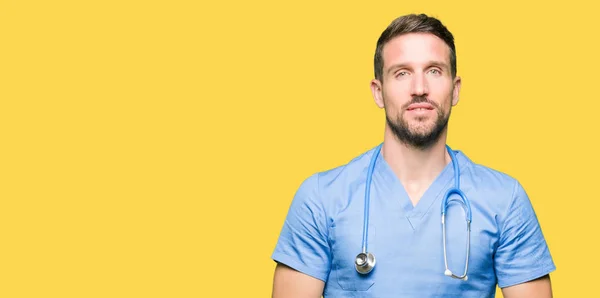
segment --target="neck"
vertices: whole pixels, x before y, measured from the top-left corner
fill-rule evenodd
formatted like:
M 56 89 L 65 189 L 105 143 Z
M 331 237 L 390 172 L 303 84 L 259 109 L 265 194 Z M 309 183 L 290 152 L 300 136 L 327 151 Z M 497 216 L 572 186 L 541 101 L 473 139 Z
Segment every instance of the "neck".
M 382 149 L 382 155 L 395 173 L 399 180 L 406 186 L 416 187 L 420 188 L 428 186 L 441 172 L 451 160 L 445 146 L 447 131 L 444 131 L 440 136 L 439 140 L 427 148 L 416 148 L 404 143 L 397 138 L 390 129 L 386 127 Z

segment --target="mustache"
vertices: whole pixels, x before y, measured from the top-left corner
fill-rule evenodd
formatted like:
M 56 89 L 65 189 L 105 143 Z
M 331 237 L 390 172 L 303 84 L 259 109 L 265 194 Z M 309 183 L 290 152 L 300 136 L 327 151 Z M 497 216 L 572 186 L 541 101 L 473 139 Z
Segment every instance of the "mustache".
M 412 104 L 423 103 L 427 103 L 439 110 L 440 108 L 438 104 L 436 102 L 432 101 L 431 101 L 424 96 L 413 96 L 410 102 L 407 103 L 402 106 L 403 110 L 405 110 Z

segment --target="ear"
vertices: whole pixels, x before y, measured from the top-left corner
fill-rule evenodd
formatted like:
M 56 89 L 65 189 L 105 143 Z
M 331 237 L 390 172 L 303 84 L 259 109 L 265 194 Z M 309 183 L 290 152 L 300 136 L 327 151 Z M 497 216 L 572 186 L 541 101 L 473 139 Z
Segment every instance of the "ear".
M 457 75 L 453 81 L 454 88 L 453 89 L 452 106 L 456 106 L 458 104 L 460 91 L 461 87 L 461 77 L 458 76 Z
M 374 100 L 376 104 L 379 108 L 384 108 L 384 102 L 382 94 L 382 85 L 380 81 L 374 78 L 371 82 L 370 86 L 373 96 Z

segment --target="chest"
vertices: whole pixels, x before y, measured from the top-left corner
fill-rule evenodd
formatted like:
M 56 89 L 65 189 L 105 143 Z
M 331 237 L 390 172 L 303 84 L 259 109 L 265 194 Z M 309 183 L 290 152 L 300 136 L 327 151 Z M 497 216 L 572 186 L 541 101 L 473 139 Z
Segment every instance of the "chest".
M 432 201 L 429 206 L 414 209 L 408 212 L 401 205 L 389 200 L 372 199 L 370 206 L 366 243 L 367 251 L 375 255 L 376 261 L 375 269 L 367 275 L 360 274 L 356 271 L 354 261 L 357 254 L 361 252 L 363 244 L 364 210 L 364 199 L 357 198 L 333 219 L 329 232 L 329 239 L 332 257 L 332 263 L 328 286 L 342 291 L 378 293 L 376 297 L 385 297 L 384 293 L 403 293 L 407 295 L 422 293 L 423 289 L 429 289 L 433 293 L 451 293 L 455 291 L 464 297 L 465 289 L 470 289 L 482 297 L 481 291 L 493 291 L 495 283 L 493 264 L 494 245 L 496 241 L 496 228 L 489 215 L 476 204 L 472 206 L 473 220 L 470 233 L 468 233 L 464 212 L 460 204 L 453 202 L 448 204 L 445 228 L 441 222 L 441 198 Z M 467 281 L 450 278 L 444 275 L 446 266 L 459 276 L 464 273 L 467 257 L 469 262 Z M 444 251 L 443 231 L 444 227 L 446 231 L 446 242 Z M 467 255 L 467 239 L 469 243 L 469 252 Z

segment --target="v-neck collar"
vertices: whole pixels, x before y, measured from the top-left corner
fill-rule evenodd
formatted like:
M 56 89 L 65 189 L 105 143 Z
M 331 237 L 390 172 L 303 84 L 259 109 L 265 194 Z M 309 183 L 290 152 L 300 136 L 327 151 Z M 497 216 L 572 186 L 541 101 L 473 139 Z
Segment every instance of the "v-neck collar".
M 381 153 L 380 153 L 376 161 L 373 179 L 381 179 L 383 183 L 381 183 L 385 189 L 382 193 L 390 197 L 382 198 L 383 200 L 394 200 L 399 203 L 402 211 L 414 230 L 416 230 L 423 216 L 428 213 L 434 203 L 437 202 L 441 203 L 441 198 L 445 192 L 454 184 L 454 174 L 452 162 L 448 163 L 423 194 L 414 207 L 405 188 Z M 468 160 L 460 150 L 454 150 L 459 167 L 461 173 L 467 165 Z

